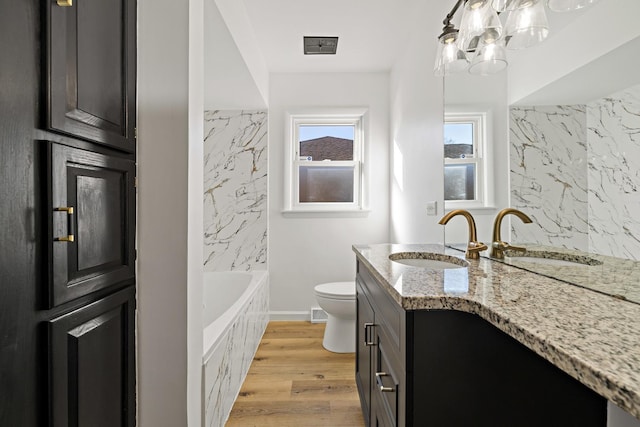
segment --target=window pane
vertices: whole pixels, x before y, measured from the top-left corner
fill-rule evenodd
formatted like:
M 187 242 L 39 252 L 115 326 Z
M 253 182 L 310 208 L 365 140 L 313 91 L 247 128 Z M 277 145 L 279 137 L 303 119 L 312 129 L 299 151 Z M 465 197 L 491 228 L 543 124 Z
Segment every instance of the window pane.
M 445 165 L 444 170 L 444 186 L 445 200 L 475 200 L 475 188 L 476 184 L 475 173 L 475 164 L 463 164 L 459 165 Z
M 319 167 L 299 166 L 299 200 L 301 203 L 334 202 L 348 202 L 350 203 L 354 201 L 354 166 L 324 167 Z
M 300 125 L 298 129 L 299 141 L 299 152 L 301 160 L 323 161 L 324 160 L 353 160 L 353 144 L 355 132 L 355 127 L 352 125 Z
M 445 158 L 467 158 L 475 156 L 474 149 L 474 134 L 473 123 L 445 123 L 444 128 L 444 152 Z

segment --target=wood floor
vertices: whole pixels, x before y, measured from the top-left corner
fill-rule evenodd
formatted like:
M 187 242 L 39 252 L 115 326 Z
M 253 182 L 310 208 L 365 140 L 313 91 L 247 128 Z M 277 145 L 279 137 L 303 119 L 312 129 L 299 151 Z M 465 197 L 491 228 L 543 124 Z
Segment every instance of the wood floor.
M 355 363 L 355 354 L 338 354 L 327 351 L 322 346 L 324 324 L 315 324 L 301 322 L 270 322 L 261 342 L 239 395 L 234 405 L 226 426 L 285 426 L 306 427 L 319 426 L 342 427 L 359 427 L 364 425 L 354 377 Z

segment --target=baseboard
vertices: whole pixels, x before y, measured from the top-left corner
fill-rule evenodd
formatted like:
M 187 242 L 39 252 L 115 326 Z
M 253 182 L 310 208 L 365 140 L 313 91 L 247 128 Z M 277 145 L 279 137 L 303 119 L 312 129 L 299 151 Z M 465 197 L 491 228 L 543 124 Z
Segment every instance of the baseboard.
M 270 311 L 269 314 L 270 321 L 309 321 L 310 317 L 310 311 Z

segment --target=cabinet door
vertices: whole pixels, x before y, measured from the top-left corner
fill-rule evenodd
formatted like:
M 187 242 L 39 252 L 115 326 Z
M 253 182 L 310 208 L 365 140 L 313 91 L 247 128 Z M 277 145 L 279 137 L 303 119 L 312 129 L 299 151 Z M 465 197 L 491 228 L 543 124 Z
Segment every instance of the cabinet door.
M 377 419 L 385 419 L 384 425 L 394 426 L 398 426 L 398 416 L 399 394 L 400 383 L 398 379 L 400 375 L 398 363 L 393 361 L 393 351 L 388 347 L 388 341 L 384 334 L 376 334 L 377 345 L 374 351 L 375 353 L 374 364 L 375 368 L 373 390 L 377 404 L 375 408 Z
M 52 143 L 48 145 L 50 186 L 48 199 L 49 255 L 49 303 L 52 307 L 134 277 L 135 250 L 134 246 L 135 206 L 134 184 L 135 164 L 131 161 Z
M 134 343 L 135 303 L 135 292 L 132 286 L 49 322 L 50 379 L 49 400 L 53 427 L 81 426 L 101 427 L 135 426 L 135 350 Z
M 373 367 L 372 361 L 373 353 L 370 349 L 375 346 L 374 317 L 374 312 L 362 290 L 361 285 L 357 279 L 357 301 L 356 360 L 356 381 L 359 392 L 366 425 L 370 425 L 371 409 L 371 394 Z
M 48 129 L 131 152 L 135 151 L 135 66 L 136 2 L 132 0 L 48 0 L 48 29 L 47 33 L 48 73 L 46 81 L 48 85 L 47 124 Z

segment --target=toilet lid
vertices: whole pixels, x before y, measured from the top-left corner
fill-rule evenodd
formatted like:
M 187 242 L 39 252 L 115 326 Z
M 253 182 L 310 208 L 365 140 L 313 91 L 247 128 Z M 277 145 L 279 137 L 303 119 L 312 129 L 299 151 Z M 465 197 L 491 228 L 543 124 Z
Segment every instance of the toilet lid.
M 351 281 L 352 282 L 339 282 L 327 283 L 318 285 L 314 288 L 317 295 L 323 296 L 328 298 L 339 299 L 355 299 L 355 282 Z

